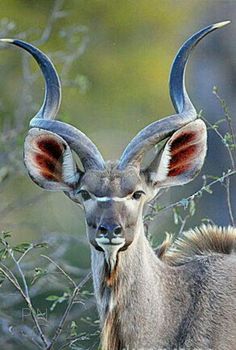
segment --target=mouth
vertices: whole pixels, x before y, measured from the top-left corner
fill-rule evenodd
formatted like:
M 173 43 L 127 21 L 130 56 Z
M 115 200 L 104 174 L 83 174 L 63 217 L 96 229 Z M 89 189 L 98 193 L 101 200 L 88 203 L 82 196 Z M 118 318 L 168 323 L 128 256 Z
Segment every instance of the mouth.
M 125 239 L 120 237 L 115 237 L 111 239 L 110 239 L 106 237 L 100 237 L 95 239 L 98 245 L 104 252 L 105 258 L 107 263 L 111 270 L 112 271 L 116 264 L 117 258 L 118 253 L 121 248 L 125 245 Z
M 115 243 L 109 242 L 111 243 L 103 243 L 103 245 L 115 246 L 120 245 L 122 244 L 120 243 Z
M 120 237 L 114 237 L 110 239 L 111 238 L 105 237 L 99 237 L 95 239 L 98 245 L 101 247 L 104 245 L 111 246 L 117 246 L 121 245 L 123 246 L 125 242 L 125 239 Z

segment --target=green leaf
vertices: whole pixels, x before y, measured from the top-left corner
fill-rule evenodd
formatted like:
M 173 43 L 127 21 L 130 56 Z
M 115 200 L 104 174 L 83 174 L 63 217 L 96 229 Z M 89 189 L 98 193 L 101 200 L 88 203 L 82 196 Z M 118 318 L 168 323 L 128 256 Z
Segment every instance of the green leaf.
M 212 94 L 218 93 L 218 87 L 216 86 L 214 86 L 212 92 L 214 93 Z
M 160 211 L 164 208 L 163 205 L 157 204 L 155 206 L 155 211 L 159 212 Z
M 42 242 L 40 243 L 34 244 L 33 247 L 36 248 L 48 248 L 48 243 L 46 242 Z
M 3 248 L 1 249 L 0 250 L 0 260 L 4 260 L 9 257 L 9 253 L 7 248 Z
M 174 221 L 175 225 L 177 225 L 179 221 L 179 216 L 175 208 L 173 210 L 174 217 Z
M 4 239 L 6 239 L 11 237 L 11 233 L 7 231 L 6 232 L 4 231 L 2 232 L 3 238 Z
M 55 301 L 59 299 L 60 297 L 61 296 L 51 295 L 46 298 L 47 301 Z
M 75 321 L 73 321 L 71 322 L 70 331 L 70 336 L 73 337 L 77 336 L 78 332 L 77 334 L 77 329 L 78 327 Z
M 47 274 L 47 270 L 43 269 L 39 267 L 36 267 L 34 271 L 35 271 L 33 277 L 32 282 L 31 280 L 31 285 L 32 285 L 39 279 Z
M 195 203 L 193 199 L 191 199 L 189 205 L 189 212 L 191 216 L 194 216 L 196 209 Z
M 23 253 L 33 245 L 30 243 L 25 242 L 23 243 L 22 243 L 12 248 L 14 252 L 15 251 L 18 252 Z
M 0 183 L 2 182 L 8 177 L 9 173 L 9 168 L 7 166 L 3 166 L 5 167 L 0 168 Z
M 58 304 L 65 302 L 69 298 L 69 294 L 64 292 L 62 296 L 60 296 L 52 295 L 47 297 L 46 300 L 51 301 L 53 301 L 53 303 L 50 308 L 50 311 L 53 311 L 57 305 Z
M 214 193 L 213 192 L 210 188 L 209 186 L 205 186 L 204 189 L 204 190 L 210 194 Z

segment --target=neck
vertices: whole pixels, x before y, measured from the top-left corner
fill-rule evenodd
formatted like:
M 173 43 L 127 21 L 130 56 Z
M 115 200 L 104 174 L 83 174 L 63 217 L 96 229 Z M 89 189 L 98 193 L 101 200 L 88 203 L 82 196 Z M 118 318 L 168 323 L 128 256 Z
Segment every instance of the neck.
M 154 310 L 150 310 L 150 302 L 153 302 L 156 310 L 155 323 L 156 325 L 160 316 L 160 305 L 162 298 L 160 298 L 161 289 L 161 276 L 164 267 L 161 261 L 157 258 L 149 244 L 144 234 L 142 224 L 141 230 L 135 234 L 135 239 L 126 251 L 119 252 L 116 265 L 113 271 L 108 271 L 103 252 L 99 252 L 92 248 L 92 266 L 94 286 L 102 328 L 103 338 L 103 350 L 119 350 L 125 348 L 127 344 L 132 345 L 133 341 L 130 337 L 130 333 L 134 339 L 136 332 L 138 338 L 140 331 L 140 322 L 138 325 L 136 319 L 142 319 L 144 324 L 144 330 L 153 320 L 152 314 Z M 129 323 L 133 329 L 126 327 Z

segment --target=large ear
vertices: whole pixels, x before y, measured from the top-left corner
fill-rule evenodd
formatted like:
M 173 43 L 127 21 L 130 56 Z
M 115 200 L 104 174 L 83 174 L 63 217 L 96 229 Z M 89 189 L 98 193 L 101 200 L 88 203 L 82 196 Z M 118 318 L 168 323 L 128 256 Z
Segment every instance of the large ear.
M 197 119 L 175 132 L 167 142 L 162 150 L 155 158 L 145 171 L 149 182 L 154 186 L 161 187 L 166 187 L 178 185 L 182 185 L 192 180 L 198 173 L 201 169 L 203 164 L 207 149 L 207 133 L 205 124 L 202 120 Z
M 48 190 L 61 191 L 69 191 L 73 189 L 78 182 L 80 175 L 80 173 L 73 159 L 71 150 L 65 140 L 56 134 L 51 132 L 33 128 L 29 132 L 25 140 L 24 149 L 24 161 L 30 176 L 35 183 Z

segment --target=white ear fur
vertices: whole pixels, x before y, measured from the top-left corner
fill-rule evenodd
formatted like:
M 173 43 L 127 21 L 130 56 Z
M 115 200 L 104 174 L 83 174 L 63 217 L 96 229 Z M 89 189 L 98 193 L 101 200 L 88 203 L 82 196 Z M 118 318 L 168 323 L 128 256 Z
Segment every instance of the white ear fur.
M 24 149 L 24 161 L 27 169 L 32 180 L 40 186 L 48 190 L 59 191 L 70 191 L 75 185 L 78 182 L 80 174 L 74 161 L 70 148 L 64 139 L 57 135 L 51 132 L 33 128 L 29 132 L 25 140 Z
M 147 169 L 149 181 L 154 185 L 161 187 L 180 185 L 184 184 L 192 180 L 198 173 L 201 169 L 204 162 L 207 149 L 207 133 L 205 124 L 201 119 L 197 119 L 174 133 L 168 141 L 162 150 Z

